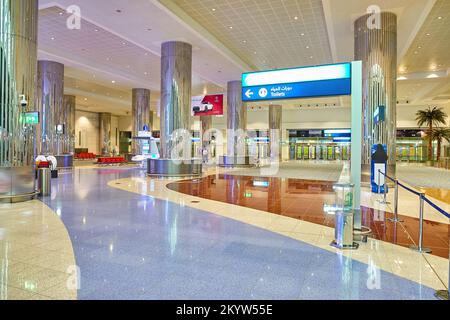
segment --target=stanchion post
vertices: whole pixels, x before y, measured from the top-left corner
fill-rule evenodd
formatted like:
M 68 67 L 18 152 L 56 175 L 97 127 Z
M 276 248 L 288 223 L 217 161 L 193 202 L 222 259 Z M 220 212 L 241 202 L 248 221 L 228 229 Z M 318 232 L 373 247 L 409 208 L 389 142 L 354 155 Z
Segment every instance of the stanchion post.
M 379 178 L 381 178 L 380 173 L 381 175 L 381 171 L 379 169 L 378 172 L 378 194 L 382 193 L 381 192 L 381 182 L 380 184 L 381 179 Z
M 399 219 L 398 214 L 398 206 L 399 188 L 399 184 L 398 179 L 395 179 L 394 182 L 394 218 L 388 220 L 395 223 L 398 222 L 403 222 L 403 220 Z
M 424 210 L 424 199 L 425 195 L 424 193 L 420 193 L 419 198 L 420 202 L 419 211 L 419 237 L 418 246 L 413 245 L 410 248 L 421 253 L 431 253 L 432 251 L 431 249 L 423 247 L 423 230 Z

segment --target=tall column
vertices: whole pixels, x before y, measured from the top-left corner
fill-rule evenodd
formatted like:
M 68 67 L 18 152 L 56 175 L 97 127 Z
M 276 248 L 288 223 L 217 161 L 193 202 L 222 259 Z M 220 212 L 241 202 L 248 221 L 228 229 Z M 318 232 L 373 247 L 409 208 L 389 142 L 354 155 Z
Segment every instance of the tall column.
M 144 127 L 147 126 L 150 131 L 151 126 L 150 119 L 150 90 L 141 88 L 137 88 L 132 90 L 132 109 L 133 129 L 132 136 L 137 137 L 139 131 L 143 131 Z M 139 148 L 139 144 L 138 140 L 133 139 L 132 144 L 132 154 L 136 155 L 140 152 Z
M 37 139 L 38 153 L 46 155 L 58 155 L 63 153 L 63 144 L 61 138 L 57 133 L 56 127 L 59 123 L 61 114 L 63 110 L 64 82 L 64 65 L 60 63 L 51 61 L 38 61 L 37 106 L 40 113 L 41 123 L 37 135 Z
M 277 160 L 281 161 L 282 157 L 282 147 L 281 149 L 282 135 L 281 129 L 282 123 L 282 105 L 269 105 L 269 139 L 270 159 L 273 161 Z
M 100 150 L 102 155 L 110 155 L 111 153 L 111 140 L 112 118 L 112 114 L 110 113 L 100 113 L 100 128 L 99 126 L 100 132 L 99 136 L 100 144 Z
M 242 85 L 241 81 L 230 81 L 227 85 L 227 157 L 234 157 L 238 156 L 243 157 L 247 156 L 247 148 L 245 138 L 245 133 L 247 125 L 247 111 L 245 106 L 242 101 Z
M 0 125 L 0 197 L 18 197 L 35 191 L 34 163 L 35 147 L 35 127 L 24 122 L 23 112 L 32 111 L 35 105 L 35 96 L 37 61 L 38 0 L 0 0 Z M 21 105 L 19 95 L 24 95 L 28 102 L 27 106 Z
M 192 45 L 183 42 L 171 41 L 162 44 L 161 57 L 161 105 L 160 116 L 161 148 L 161 159 L 171 159 L 172 150 L 179 139 L 177 130 L 183 129 L 190 130 L 191 102 L 192 61 Z M 185 142 L 191 144 L 190 142 Z
M 212 117 L 210 116 L 202 116 L 200 117 L 201 127 L 201 131 L 202 151 L 202 158 L 204 163 L 206 163 L 209 161 L 210 151 L 210 140 L 209 138 L 206 142 L 204 138 L 205 133 L 211 129 L 212 129 Z
M 386 144 L 388 151 L 388 174 L 395 177 L 396 165 L 395 153 L 396 145 L 396 90 L 397 68 L 397 16 L 393 13 L 383 11 L 380 15 L 380 29 L 375 25 L 368 25 L 369 15 L 361 16 L 355 23 L 355 60 L 361 60 L 363 65 L 363 109 L 362 121 L 363 125 L 362 170 L 366 181 L 370 174 L 371 152 L 372 144 Z M 378 106 L 385 106 L 385 120 L 375 124 L 374 113 Z
M 76 96 L 70 95 L 64 95 L 63 110 L 61 116 L 60 123 L 65 125 L 63 150 L 64 154 L 74 154 L 75 142 L 75 120 L 76 100 Z

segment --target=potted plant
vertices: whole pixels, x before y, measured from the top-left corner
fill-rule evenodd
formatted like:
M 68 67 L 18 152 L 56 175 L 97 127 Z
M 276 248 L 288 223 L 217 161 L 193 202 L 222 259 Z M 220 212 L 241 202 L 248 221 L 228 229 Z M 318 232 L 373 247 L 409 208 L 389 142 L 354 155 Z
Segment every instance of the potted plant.
M 445 112 L 441 108 L 435 107 L 429 107 L 426 109 L 417 111 L 416 116 L 416 120 L 420 128 L 425 124 L 427 128 L 428 148 L 428 159 L 427 164 L 432 166 L 433 160 L 433 151 L 432 144 L 433 140 L 432 136 L 433 132 L 433 127 L 442 124 L 446 124 L 446 120 L 447 116 Z
M 450 142 L 450 128 L 437 128 L 433 130 L 432 135 L 432 139 L 433 141 L 437 141 L 437 162 L 439 162 L 441 155 L 441 146 L 443 141 L 445 140 L 449 142 Z

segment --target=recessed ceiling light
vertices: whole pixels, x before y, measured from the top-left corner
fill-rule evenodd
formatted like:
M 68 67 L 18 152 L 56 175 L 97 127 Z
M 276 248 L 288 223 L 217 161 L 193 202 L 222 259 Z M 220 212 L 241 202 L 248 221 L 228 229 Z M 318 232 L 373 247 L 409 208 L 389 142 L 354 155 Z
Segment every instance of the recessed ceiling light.
M 122 45 L 126 45 L 126 43 L 124 42 L 122 42 Z
M 310 59 L 313 59 L 313 56 L 310 56 Z
M 214 8 L 210 9 L 214 12 L 217 10 Z
M 306 34 L 302 33 L 299 35 L 303 36 Z
M 311 47 L 307 46 L 306 45 L 306 49 L 309 49 Z
M 430 36 L 430 33 L 426 33 L 426 36 Z
M 96 29 L 93 31 L 97 32 L 100 30 Z
M 298 20 L 298 16 L 295 16 L 294 19 L 297 20 Z
M 231 26 L 229 26 L 229 29 L 233 29 L 233 27 Z
M 247 41 L 245 40 L 243 40 L 242 43 L 247 43 Z
M 439 21 L 440 20 L 444 18 L 441 16 L 438 17 Z
M 51 37 L 51 40 L 55 40 L 55 37 Z
M 89 99 L 85 98 L 84 97 L 84 101 L 87 101 Z

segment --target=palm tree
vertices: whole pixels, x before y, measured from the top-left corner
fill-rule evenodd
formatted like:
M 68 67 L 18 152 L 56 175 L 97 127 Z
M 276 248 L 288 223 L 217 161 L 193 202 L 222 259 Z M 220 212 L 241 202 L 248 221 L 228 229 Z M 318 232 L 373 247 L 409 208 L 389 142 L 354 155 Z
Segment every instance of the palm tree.
M 425 110 L 421 110 L 417 111 L 416 116 L 416 120 L 420 128 L 425 124 L 428 128 L 427 132 L 428 140 L 428 161 L 432 162 L 432 143 L 433 139 L 432 138 L 433 126 L 438 126 L 441 124 L 445 124 L 447 116 L 444 111 L 440 108 L 435 106 L 433 107 L 429 107 Z
M 437 161 L 441 160 L 440 159 L 441 151 L 441 147 L 443 140 L 450 142 L 450 128 L 437 128 L 433 130 L 432 135 L 432 139 L 433 141 L 437 141 Z

